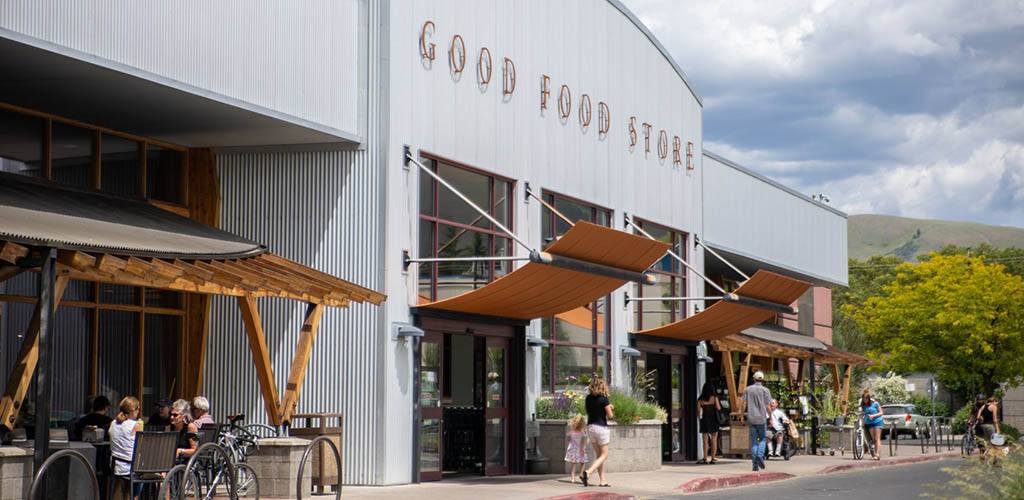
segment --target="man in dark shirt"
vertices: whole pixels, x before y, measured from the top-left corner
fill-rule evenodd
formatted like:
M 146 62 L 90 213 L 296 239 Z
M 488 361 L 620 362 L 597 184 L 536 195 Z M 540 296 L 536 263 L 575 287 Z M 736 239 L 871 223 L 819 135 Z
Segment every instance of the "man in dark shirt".
M 109 425 L 113 419 L 108 415 L 110 407 L 110 401 L 106 396 L 100 395 L 93 399 L 92 412 L 82 417 L 75 423 L 74 430 L 74 439 L 82 440 L 83 431 L 87 428 L 103 429 L 104 433 L 104 439 L 106 439 L 106 433 L 109 429 Z
M 172 404 L 171 400 L 165 399 L 159 401 L 156 405 L 157 408 L 155 413 L 150 417 L 146 423 L 147 428 L 151 430 L 163 430 L 171 424 L 170 415 Z

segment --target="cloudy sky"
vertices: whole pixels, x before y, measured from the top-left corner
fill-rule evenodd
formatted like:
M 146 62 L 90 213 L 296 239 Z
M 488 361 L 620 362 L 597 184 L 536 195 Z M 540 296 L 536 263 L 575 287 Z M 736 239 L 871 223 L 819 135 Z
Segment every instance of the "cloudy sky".
M 763 1 L 623 0 L 672 53 L 704 101 L 704 147 L 806 193 L 827 193 L 832 205 L 851 214 L 876 213 L 922 218 L 960 220 L 1024 227 L 1024 0 L 856 0 Z

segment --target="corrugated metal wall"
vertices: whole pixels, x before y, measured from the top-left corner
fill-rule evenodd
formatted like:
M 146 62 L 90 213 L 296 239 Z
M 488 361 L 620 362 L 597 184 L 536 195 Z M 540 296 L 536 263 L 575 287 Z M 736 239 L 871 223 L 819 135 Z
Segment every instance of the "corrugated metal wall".
M 360 80 L 357 70 L 359 54 L 359 12 L 361 0 L 308 0 L 301 2 L 286 2 L 235 0 L 179 0 L 172 2 L 123 2 L 112 0 L 64 0 L 30 1 L 2 0 L 0 4 L 0 27 L 202 89 L 358 135 Z
M 314 153 L 233 154 L 217 156 L 222 195 L 221 228 L 264 243 L 270 251 L 375 290 L 381 290 L 379 237 L 383 224 L 378 200 L 379 173 L 365 152 L 326 152 Z M 377 306 L 356 304 L 347 309 L 327 308 L 315 341 L 299 405 L 299 412 L 343 412 L 346 416 L 344 428 L 344 482 L 350 484 L 372 484 L 374 472 L 378 383 L 375 377 L 381 329 Z M 203 386 L 218 418 L 233 412 L 246 412 L 249 421 L 266 422 L 267 418 L 237 302 L 229 297 L 214 297 L 206 366 Z M 288 300 L 266 298 L 257 301 L 279 390 L 284 388 L 303 319 L 306 304 Z

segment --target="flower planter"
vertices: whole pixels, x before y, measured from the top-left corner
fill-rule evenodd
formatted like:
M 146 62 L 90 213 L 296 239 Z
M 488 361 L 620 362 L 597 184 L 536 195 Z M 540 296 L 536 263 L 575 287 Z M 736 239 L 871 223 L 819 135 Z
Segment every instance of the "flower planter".
M 605 472 L 630 472 L 660 470 L 662 460 L 661 445 L 662 422 L 655 420 L 641 420 L 632 425 L 618 425 L 614 422 L 609 425 L 610 435 L 609 457 L 605 464 Z M 570 464 L 563 461 L 568 443 L 567 436 L 567 420 L 545 420 L 539 420 L 540 434 L 538 445 L 542 454 L 550 459 L 548 473 L 568 473 Z M 595 457 L 593 446 L 588 443 L 587 454 L 592 461 Z

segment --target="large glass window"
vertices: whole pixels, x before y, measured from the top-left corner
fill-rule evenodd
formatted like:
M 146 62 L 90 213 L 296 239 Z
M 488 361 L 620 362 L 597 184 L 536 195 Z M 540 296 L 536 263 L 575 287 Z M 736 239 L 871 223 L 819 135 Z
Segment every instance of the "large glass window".
M 185 204 L 185 152 L 154 145 L 148 145 L 146 151 L 146 164 L 147 198 L 178 204 Z
M 649 271 L 656 275 L 657 281 L 654 285 L 634 285 L 634 295 L 639 298 L 681 297 L 687 295 L 686 278 L 686 269 L 682 264 L 666 253 L 666 255 L 650 267 Z M 686 317 L 686 302 L 677 300 L 633 301 L 635 313 L 635 330 L 641 330 L 659 327 L 682 319 Z M 670 244 L 672 251 L 686 260 L 687 234 L 640 220 L 633 222 L 657 240 Z
M 93 155 L 94 132 L 90 130 L 76 126 L 55 121 L 52 125 L 51 179 L 66 184 L 87 188 L 95 188 L 95 169 Z
M 488 220 L 431 177 L 425 174 L 420 176 L 419 257 L 475 257 L 512 255 L 512 241 Z M 510 262 L 450 262 L 419 265 L 419 302 L 424 303 L 451 297 L 482 286 L 511 270 Z M 513 189 L 510 181 L 429 158 L 426 164 L 444 179 L 503 224 L 512 220 L 512 205 L 509 201 Z
M 584 306 L 542 320 L 542 335 L 551 346 L 543 349 L 542 382 L 546 391 L 557 392 L 587 384 L 595 374 L 609 380 L 610 327 L 611 321 L 609 311 L 610 295 Z M 573 222 L 582 221 L 608 226 L 612 216 L 609 210 L 551 193 L 544 193 L 544 200 L 561 214 Z M 542 210 L 542 233 L 546 242 L 550 243 L 570 229 L 571 225 L 545 206 Z
M 43 165 L 45 123 L 43 119 L 6 110 L 0 108 L 0 172 L 6 172 L 37 177 L 44 176 Z
M 101 161 L 101 190 L 125 196 L 141 197 L 141 174 L 143 170 L 141 163 L 139 142 L 108 134 L 102 134 Z

